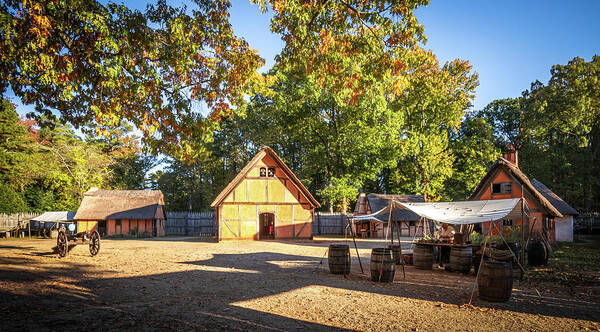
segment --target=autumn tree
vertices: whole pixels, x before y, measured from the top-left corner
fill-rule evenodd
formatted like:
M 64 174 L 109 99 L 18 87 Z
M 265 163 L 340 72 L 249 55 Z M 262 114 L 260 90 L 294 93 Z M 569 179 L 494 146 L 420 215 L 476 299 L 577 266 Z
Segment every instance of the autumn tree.
M 67 1 L 63 0 L 43 1 L 25 1 L 8 0 L 0 3 L 0 91 L 3 95 L 9 87 L 24 104 L 34 104 L 38 114 L 48 114 L 57 110 L 65 120 L 77 126 L 93 123 L 99 135 L 126 119 L 143 132 L 143 140 L 155 152 L 161 152 L 185 159 L 193 159 L 206 153 L 204 144 L 212 139 L 212 133 L 221 118 L 231 116 L 239 106 L 244 104 L 244 93 L 258 78 L 256 70 L 263 62 L 244 40 L 235 36 L 228 20 L 229 1 L 194 0 L 190 6 L 172 7 L 162 0 L 142 11 L 133 10 L 122 4 L 92 0 Z

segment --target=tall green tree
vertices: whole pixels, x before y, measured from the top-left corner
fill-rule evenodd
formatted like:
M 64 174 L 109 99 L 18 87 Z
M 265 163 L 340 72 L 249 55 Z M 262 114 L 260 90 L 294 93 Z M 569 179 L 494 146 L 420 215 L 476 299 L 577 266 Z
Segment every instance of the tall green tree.
M 26 185 L 32 181 L 32 174 L 28 174 L 28 168 L 32 161 L 31 154 L 35 151 L 34 144 L 34 139 L 29 134 L 25 126 L 21 124 L 21 120 L 18 115 L 13 105 L 8 100 L 2 99 L 0 101 L 0 180 L 4 183 L 8 184 L 18 191 L 23 191 Z
M 494 100 L 481 111 L 481 114 L 486 117 L 488 122 L 492 125 L 493 130 L 497 133 L 497 145 L 507 151 L 512 146 L 517 151 L 519 151 L 528 138 L 528 132 L 529 126 L 525 123 L 528 118 L 525 113 L 527 109 L 526 105 L 528 101 L 523 97 L 509 98 Z
M 397 166 L 383 173 L 386 192 L 424 195 L 427 200 L 439 200 L 443 194 L 445 181 L 452 176 L 455 157 L 450 145 L 450 138 L 460 127 L 461 119 L 471 104 L 475 89 L 478 85 L 478 74 L 470 72 L 472 68 L 468 61 L 454 60 L 441 66 L 431 52 L 419 50 L 416 57 L 420 64 L 414 75 L 410 76 L 404 92 L 395 100 L 390 105 L 402 122 L 398 132 L 398 142 L 395 157 Z
M 597 84 L 600 80 L 600 56 L 596 55 L 589 61 L 576 57 L 565 65 L 554 65 L 551 70 L 551 77 L 547 85 L 536 80 L 519 98 L 510 98 L 493 101 L 480 114 L 491 120 L 496 138 L 502 148 L 509 144 L 520 150 L 519 165 L 529 177 L 536 178 L 544 183 L 570 204 L 583 211 L 591 211 L 600 209 L 597 203 L 600 190 L 599 168 L 600 146 L 600 89 Z
M 523 167 L 527 169 L 578 208 L 586 211 L 599 210 L 598 198 L 600 194 L 600 166 L 600 95 L 600 56 L 595 55 L 590 62 L 576 56 L 567 65 L 554 65 L 551 70 L 551 78 L 546 86 L 534 83 L 531 90 L 524 93 L 531 103 L 533 136 L 525 157 L 527 161 Z
M 444 184 L 444 192 L 443 197 L 447 200 L 467 200 L 483 177 L 486 173 L 488 168 L 500 155 L 500 150 L 495 144 L 495 139 L 493 127 L 487 122 L 486 118 L 472 111 L 465 116 L 458 131 L 450 135 L 450 147 L 455 158 L 453 165 L 453 173 L 451 177 L 447 178 Z

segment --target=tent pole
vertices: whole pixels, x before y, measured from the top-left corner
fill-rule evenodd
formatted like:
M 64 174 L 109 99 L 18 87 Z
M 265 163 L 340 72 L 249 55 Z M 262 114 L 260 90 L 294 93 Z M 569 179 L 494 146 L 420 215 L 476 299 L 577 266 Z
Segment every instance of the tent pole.
M 521 201 L 521 236 L 520 251 L 520 258 L 521 268 L 524 264 L 524 233 L 525 229 L 524 224 L 524 198 L 523 189 L 521 193 L 522 194 Z
M 359 260 L 359 265 L 361 269 L 361 274 L 365 274 L 364 273 L 360 257 L 357 247 L 355 239 L 355 231 L 354 231 L 352 226 L 350 226 L 350 230 L 352 237 L 356 252 L 358 260 Z M 354 223 L 353 220 L 352 223 Z
M 399 245 L 399 252 L 401 263 L 402 266 L 404 279 L 406 279 L 405 266 L 405 264 L 402 251 L 401 235 L 398 223 L 398 221 L 395 221 L 395 224 L 397 232 Z
M 478 280 L 482 265 L 484 259 L 486 246 L 487 242 L 490 237 L 491 232 L 494 226 L 494 221 L 490 220 L 491 226 L 486 235 L 482 249 L 482 257 L 480 263 L 479 261 L 479 266 L 477 274 L 475 280 L 474 280 L 471 294 L 470 299 L 468 303 L 470 305 L 472 304 L 472 300 L 475 288 L 478 282 Z
M 389 232 L 392 225 L 391 220 L 392 222 L 392 200 L 390 200 L 390 204 L 388 206 L 388 225 L 387 229 L 385 233 L 385 242 L 387 242 L 387 237 Z M 392 231 L 392 244 L 394 244 L 394 234 Z

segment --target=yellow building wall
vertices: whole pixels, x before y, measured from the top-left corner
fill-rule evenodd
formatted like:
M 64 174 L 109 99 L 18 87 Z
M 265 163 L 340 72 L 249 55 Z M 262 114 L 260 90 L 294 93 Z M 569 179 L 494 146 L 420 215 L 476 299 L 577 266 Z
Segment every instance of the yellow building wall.
M 301 193 L 280 167 L 267 155 L 261 160 L 248 172 L 246 176 L 229 194 L 217 209 L 217 213 L 219 225 L 219 233 L 218 238 L 222 240 L 233 239 L 259 239 L 259 215 L 266 212 L 273 213 L 275 217 L 275 238 L 310 238 L 312 233 L 313 209 L 308 200 Z M 260 167 L 275 167 L 275 177 L 260 177 Z
M 97 221 L 84 221 L 81 220 L 77 221 L 77 233 L 88 231 L 92 231 L 97 229 Z

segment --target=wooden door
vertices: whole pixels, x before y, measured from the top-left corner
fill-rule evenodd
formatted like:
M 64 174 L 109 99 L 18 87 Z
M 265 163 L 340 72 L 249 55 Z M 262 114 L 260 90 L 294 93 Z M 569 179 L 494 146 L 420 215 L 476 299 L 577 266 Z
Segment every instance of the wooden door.
M 98 222 L 98 231 L 101 237 L 102 236 L 106 236 L 107 234 L 107 224 L 106 220 L 101 220 L 99 221 Z
M 274 221 L 274 214 L 272 213 L 263 213 L 259 215 L 260 233 L 260 239 L 274 239 L 274 232 L 275 228 Z

